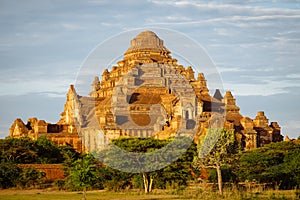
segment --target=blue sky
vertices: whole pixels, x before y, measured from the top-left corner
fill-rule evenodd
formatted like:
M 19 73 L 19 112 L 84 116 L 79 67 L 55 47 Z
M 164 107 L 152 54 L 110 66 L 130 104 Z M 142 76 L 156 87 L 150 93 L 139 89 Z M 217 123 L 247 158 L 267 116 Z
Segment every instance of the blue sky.
M 242 114 L 254 118 L 258 110 L 264 110 L 270 121 L 278 121 L 282 128 L 282 134 L 298 138 L 300 130 L 300 1 L 284 0 L 248 0 L 240 1 L 234 0 L 220 1 L 165 0 L 167 1 L 151 0 L 146 1 L 136 0 L 120 1 L 102 0 L 67 0 L 63 1 L 53 0 L 26 0 L 0 0 L 0 74 L 0 137 L 8 136 L 8 130 L 14 119 L 20 117 L 26 122 L 27 118 L 35 116 L 50 122 L 57 122 L 65 101 L 65 95 L 70 84 L 75 83 L 76 75 L 84 59 L 95 46 L 111 36 L 127 30 L 139 28 L 151 29 L 152 27 L 169 29 L 180 32 L 192 38 L 202 45 L 214 62 L 222 78 L 225 90 L 231 90 L 236 98 Z M 162 38 L 167 44 L 167 38 Z

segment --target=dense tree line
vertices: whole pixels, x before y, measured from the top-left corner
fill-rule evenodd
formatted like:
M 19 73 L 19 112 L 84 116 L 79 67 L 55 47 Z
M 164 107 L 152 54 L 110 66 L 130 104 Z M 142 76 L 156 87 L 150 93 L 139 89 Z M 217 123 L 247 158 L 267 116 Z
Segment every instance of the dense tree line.
M 11 187 L 15 187 L 23 189 L 25 188 L 29 188 L 33 186 L 38 185 L 42 183 L 42 179 L 45 175 L 45 173 L 44 172 L 40 172 L 31 167 L 32 168 L 22 168 L 15 164 L 11 163 L 0 163 L 0 188 L 6 189 Z
M 127 188 L 135 188 L 144 189 L 146 193 L 151 192 L 152 188 L 159 188 L 164 189 L 169 186 L 177 187 L 179 186 L 183 187 L 187 185 L 188 181 L 194 178 L 193 174 L 197 173 L 193 166 L 193 161 L 197 151 L 196 145 L 190 141 L 191 140 L 185 137 L 175 140 L 157 140 L 149 138 L 123 138 L 113 141 L 112 143 L 119 148 L 127 152 L 144 153 L 149 153 L 157 151 L 169 145 L 172 148 L 170 154 L 176 150 L 186 148 L 184 152 L 178 158 L 175 162 L 168 163 L 166 166 L 161 169 L 152 171 L 140 171 L 134 167 L 146 167 L 141 165 L 146 165 L 150 168 L 158 163 L 145 161 L 147 162 L 142 163 L 138 161 L 134 163 L 129 163 L 129 159 L 125 157 L 121 154 L 119 155 L 112 151 L 113 147 L 109 147 L 103 151 L 95 156 L 102 161 L 101 156 L 106 158 L 106 163 L 111 165 L 103 165 L 97 160 L 89 154 L 85 155 L 82 159 L 77 161 L 71 168 L 70 175 L 66 181 L 66 186 L 70 185 L 69 183 L 75 184 L 78 190 L 79 189 L 93 188 L 97 183 L 98 188 L 104 187 L 110 190 L 118 191 Z M 121 165 L 125 164 L 131 164 L 132 170 L 136 169 L 136 171 L 127 172 L 118 170 Z M 164 154 L 164 158 L 168 158 L 172 155 Z M 77 171 L 85 171 L 78 174 Z M 188 143 L 190 146 L 183 146 Z M 95 167 L 98 165 L 102 165 L 101 167 Z M 115 168 L 108 167 L 113 165 Z M 91 180 L 87 179 L 88 176 Z M 161 159 L 160 162 L 164 162 Z M 151 156 L 150 159 L 153 161 Z
M 108 156 L 111 152 L 111 148 L 108 148 L 97 155 L 98 160 L 91 154 L 78 154 L 72 147 L 64 146 L 57 146 L 52 142 L 43 137 L 33 140 L 26 138 L 9 138 L 0 140 L 0 150 L 1 170 L 2 172 L 0 180 L 2 188 L 15 187 L 19 183 L 22 170 L 17 164 L 30 164 L 34 163 L 39 164 L 64 163 L 65 167 L 66 179 L 56 181 L 56 184 L 62 189 L 75 190 L 100 189 L 105 188 L 116 191 L 127 188 L 145 188 L 145 192 L 150 192 L 152 188 L 161 188 L 181 186 L 186 186 L 188 181 L 194 177 L 191 175 L 197 173 L 193 167 L 193 160 L 196 155 L 197 149 L 195 144 L 191 142 L 191 139 L 183 138 L 177 139 L 172 143 L 173 140 L 157 140 L 149 138 L 123 138 L 113 141 L 112 143 L 125 151 L 143 153 L 154 152 L 164 147 L 169 145 L 169 152 L 161 155 L 169 161 L 173 155 L 179 156 L 175 162 L 165 163 L 166 166 L 161 169 L 143 173 L 127 172 L 123 172 L 105 165 L 99 161 L 99 156 Z M 110 161 L 106 159 L 108 163 L 113 160 L 119 164 L 126 163 L 126 158 L 122 157 L 118 158 L 114 156 L 109 156 Z M 145 163 L 147 166 L 158 164 L 150 162 Z M 10 185 L 6 179 L 10 177 L 12 180 Z M 37 181 L 42 177 L 42 173 L 40 176 L 36 177 Z M 160 164 L 164 164 L 162 160 L 157 160 Z M 17 169 L 21 173 L 16 173 Z
M 5 139 L 0 139 L 0 161 L 5 163 L 26 164 L 50 164 L 68 162 L 68 160 L 72 162 L 73 159 L 79 159 L 80 154 L 75 151 L 73 147 L 67 146 L 59 146 L 55 145 L 52 141 L 46 139 L 46 137 L 41 137 L 36 140 L 33 140 L 27 137 L 15 138 L 9 137 Z
M 73 163 L 77 158 L 79 160 L 80 154 L 75 151 L 72 147 L 68 146 L 57 146 L 52 142 L 48 140 L 44 137 L 41 137 L 36 140 L 32 140 L 27 137 L 17 138 L 13 138 L 9 137 L 5 139 L 0 139 L 0 188 L 8 188 L 12 187 L 27 188 L 37 185 L 41 184 L 46 173 L 37 171 L 35 168 L 22 168 L 17 164 L 45 164 L 64 163 L 68 164 Z
M 243 152 L 240 157 L 239 162 L 237 173 L 239 181 L 245 181 L 263 183 L 270 183 L 280 189 L 292 189 L 296 187 L 299 188 L 300 186 L 300 140 L 296 141 L 287 141 L 275 143 L 271 143 L 263 147 Z
M 300 188 L 300 140 L 295 140 L 293 141 L 286 141 L 274 143 L 271 143 L 262 147 L 250 150 L 237 152 L 231 155 L 226 159 L 228 163 L 225 162 L 221 167 L 222 171 L 222 182 L 255 184 L 265 184 L 275 189 L 289 189 Z M 218 182 L 218 175 L 217 170 L 210 168 L 210 172 L 209 180 L 213 182 Z
M 190 138 L 183 137 L 167 140 L 159 140 L 148 138 L 121 138 L 113 141 L 111 146 L 96 154 L 80 154 L 69 146 L 57 146 L 52 142 L 43 137 L 36 140 L 32 140 L 28 138 L 8 138 L 0 140 L 0 188 L 19 187 L 24 188 L 39 184 L 45 174 L 32 168 L 22 168 L 17 164 L 40 164 L 63 163 L 65 167 L 66 179 L 56 181 L 56 185 L 61 189 L 74 190 L 107 189 L 116 191 L 128 188 L 135 188 L 144 189 L 147 194 L 154 188 L 163 189 L 173 187 L 185 187 L 189 181 L 199 177 L 201 168 L 205 167 L 210 170 L 209 180 L 213 182 L 250 182 L 271 184 L 281 189 L 293 189 L 300 186 L 300 144 L 299 140 L 287 142 L 272 143 L 260 148 L 246 151 L 240 151 L 233 133 L 225 130 L 210 130 L 201 140 L 198 146 L 192 142 Z M 133 154 L 119 154 L 118 151 L 132 152 Z M 125 167 L 123 171 L 117 170 L 124 166 L 131 166 L 130 170 Z M 134 157 L 135 154 L 140 152 L 142 156 Z M 156 170 L 155 166 L 162 166 Z M 152 155 L 145 157 L 142 155 Z M 138 159 L 136 163 L 132 161 Z

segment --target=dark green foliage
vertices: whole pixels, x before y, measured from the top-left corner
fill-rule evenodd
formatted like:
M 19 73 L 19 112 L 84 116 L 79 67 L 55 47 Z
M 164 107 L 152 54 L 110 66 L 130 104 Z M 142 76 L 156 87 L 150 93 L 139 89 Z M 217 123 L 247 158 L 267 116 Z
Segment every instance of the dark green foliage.
M 158 180 L 154 183 L 156 184 L 158 188 L 165 189 L 167 184 L 168 185 L 175 185 L 186 186 L 188 181 L 192 179 L 193 179 L 193 175 L 195 175 L 199 172 L 194 168 L 193 163 L 194 159 L 197 155 L 197 147 L 195 143 L 191 143 L 193 144 L 187 149 L 185 153 L 180 156 L 176 161 L 165 167 L 157 172 L 159 175 L 156 180 Z
M 116 140 L 115 141 L 114 139 L 112 143 L 117 146 L 125 150 L 130 152 L 143 153 L 148 152 L 152 152 L 163 147 L 167 145 L 169 141 L 165 140 L 156 140 L 149 138 L 121 138 Z
M 0 163 L 0 188 L 4 189 L 12 187 L 15 187 L 17 184 L 20 176 L 22 172 L 22 169 L 15 164 L 7 163 Z
M 61 163 L 63 160 L 60 150 L 57 145 L 56 145 L 51 141 L 46 139 L 46 137 L 39 137 L 35 142 L 34 140 L 34 144 L 36 147 L 37 153 L 36 151 L 37 157 L 36 162 L 39 163 L 43 164 L 56 163 Z
M 300 145 L 293 142 L 281 142 L 277 143 L 272 143 L 263 147 L 249 151 L 243 152 L 240 159 L 239 177 L 241 181 L 252 181 L 254 180 L 260 183 L 273 183 L 274 186 L 278 186 L 282 189 L 291 189 L 297 186 L 300 187 Z
M 40 183 L 40 182 L 46 174 L 44 172 L 40 172 L 32 168 L 22 168 L 17 165 L 20 164 L 41 164 L 64 163 L 67 165 L 71 165 L 76 160 L 80 157 L 80 154 L 74 150 L 74 148 L 67 146 L 62 146 L 58 147 L 52 142 L 48 140 L 44 137 L 41 137 L 36 140 L 32 140 L 28 137 L 16 138 L 9 138 L 4 139 L 0 139 L 0 187 L 3 188 L 16 187 L 25 188 L 33 186 Z
M 223 182 L 227 182 L 236 183 L 237 181 L 237 176 L 234 171 L 233 167 L 227 166 L 223 166 L 222 168 L 221 166 L 222 180 Z M 209 176 L 208 178 L 210 182 L 218 183 L 217 182 L 217 173 L 216 169 L 210 169 L 209 172 Z
M 32 140 L 28 137 L 14 138 L 8 138 L 4 139 L 0 139 L 0 162 L 6 162 L 20 164 L 46 164 L 61 163 L 65 162 L 69 164 L 75 160 L 79 158 L 79 154 L 72 147 L 68 146 L 60 146 L 55 145 L 52 141 L 46 139 L 46 137 L 41 137 L 36 140 Z
M 55 179 L 54 184 L 59 190 L 62 190 L 66 189 L 65 184 L 66 186 L 65 180 L 56 180 Z
M 45 177 L 46 174 L 43 172 L 38 171 L 34 168 L 30 167 L 32 168 L 24 168 L 22 172 L 19 177 L 17 185 L 18 187 L 22 188 L 22 189 L 31 187 L 37 185 L 35 184 L 39 184 L 42 178 Z
M 198 143 L 199 153 L 199 157 L 198 162 L 200 167 L 216 168 L 218 166 L 222 166 L 236 163 L 235 156 L 239 151 L 239 146 L 234 133 L 225 129 L 208 129 L 206 135 L 203 135 L 199 144 Z
M 0 139 L 1 162 L 18 163 L 26 164 L 27 163 L 35 163 L 37 160 L 37 146 L 36 146 L 34 141 L 29 138 L 25 137 L 21 138 L 14 138 Z
M 192 142 L 190 138 L 184 137 L 179 137 L 175 140 L 157 140 L 149 138 L 121 138 L 113 141 L 113 144 L 119 147 L 112 146 L 111 149 L 108 149 L 101 152 L 96 156 L 101 160 L 105 160 L 105 163 L 118 169 L 126 169 L 126 167 L 130 166 L 132 170 L 128 173 L 109 168 L 111 176 L 107 180 L 105 184 L 109 189 L 118 190 L 131 187 L 140 188 L 145 187 L 144 182 L 146 178 L 150 187 L 150 182 L 153 181 L 153 188 L 166 188 L 166 185 L 174 185 L 175 182 L 178 185 L 187 185 L 187 181 L 192 179 L 192 174 L 196 173 L 192 164 L 197 152 L 196 145 Z M 124 151 L 134 153 L 145 153 L 136 158 L 135 161 L 131 155 L 135 156 L 135 154 L 124 154 Z M 157 168 L 157 165 L 162 166 L 160 169 L 151 171 L 151 169 Z M 145 173 L 140 169 L 146 169 Z M 153 152 L 153 155 L 148 153 Z
M 208 129 L 207 134 L 201 138 L 201 142 L 199 144 L 199 157 L 197 163 L 200 168 L 216 169 L 217 174 L 218 186 L 220 194 L 224 193 L 223 192 L 223 186 L 222 169 L 221 167 L 227 166 L 231 166 L 236 165 L 237 159 L 236 161 L 236 156 L 239 150 L 238 142 L 237 141 L 234 132 L 224 129 Z
M 285 155 L 283 165 L 283 171 L 284 173 L 289 175 L 290 177 L 290 181 L 298 186 L 299 189 L 300 185 L 300 147 L 299 147 L 290 151 Z
M 123 190 L 127 188 L 133 188 L 131 187 L 140 188 L 143 186 L 143 182 L 139 182 L 142 181 L 143 181 L 141 177 L 136 174 L 129 173 L 123 172 L 113 169 L 109 167 L 102 167 L 101 173 L 99 174 L 102 180 L 104 180 L 104 187 L 109 190 L 114 191 L 118 191 Z
M 73 166 L 68 168 L 69 174 L 67 177 L 66 184 L 69 189 L 77 191 L 79 190 L 92 189 L 102 189 L 103 187 L 103 182 L 100 178 L 99 175 L 99 171 L 97 170 L 101 169 L 97 167 L 97 163 L 95 159 L 92 155 L 88 154 L 84 154 L 82 158 L 79 159 L 74 162 Z
M 60 161 L 65 165 L 69 167 L 73 166 L 75 161 L 81 158 L 83 156 L 72 147 L 70 146 L 59 146 L 58 148 L 60 152 L 59 154 L 60 156 Z
M 43 173 L 38 171 L 33 168 L 27 168 L 21 169 L 18 165 L 10 163 L 0 163 L 0 188 L 4 189 L 12 187 L 26 188 L 31 187 L 39 183 L 45 175 L 44 171 Z
M 108 148 L 100 152 L 95 157 L 105 164 L 114 168 L 125 172 L 136 173 L 155 171 L 167 166 L 178 159 L 182 155 L 183 155 L 192 143 L 191 139 L 186 137 L 178 137 L 171 140 L 157 140 L 149 138 L 123 138 L 113 141 L 113 144 Z
M 66 167 L 66 171 L 67 179 L 56 183 L 60 189 L 80 190 L 93 189 L 100 189 L 105 188 L 116 191 L 128 188 L 143 188 L 144 182 L 142 175 L 145 175 L 149 182 L 153 180 L 153 187 L 160 188 L 166 188 L 166 185 L 186 185 L 188 180 L 190 180 L 195 170 L 192 165 L 193 160 L 196 155 L 196 145 L 192 143 L 190 138 L 181 137 L 174 140 L 158 140 L 147 138 L 123 138 L 113 141 L 113 144 L 119 147 L 119 150 L 123 150 L 134 153 L 145 153 L 155 152 L 154 156 L 150 157 L 150 160 L 143 160 L 144 156 L 140 161 L 151 168 L 152 165 L 162 164 L 164 167 L 159 170 L 147 172 L 146 174 L 138 173 L 128 173 L 119 171 L 102 165 L 89 154 L 85 155 L 81 155 L 71 147 L 67 146 L 57 146 L 52 142 L 43 137 L 40 138 L 35 141 L 25 137 L 23 138 L 9 138 L 0 140 L 1 176 L 1 187 L 21 187 L 23 188 L 32 186 L 38 183 L 44 175 L 31 168 L 28 168 L 23 170 L 15 164 L 26 164 L 39 163 L 43 164 L 54 163 L 64 163 Z M 111 155 L 111 150 L 105 150 L 105 154 L 108 158 L 117 160 L 117 165 L 128 165 L 127 159 L 116 154 Z M 135 169 L 142 166 L 139 162 Z M 174 159 L 177 155 L 178 159 Z
M 83 191 L 83 199 L 85 200 L 86 198 L 86 191 L 89 189 L 103 189 L 103 180 L 100 178 L 98 169 L 102 169 L 97 167 L 97 163 L 94 157 L 90 154 L 84 154 L 81 159 L 76 160 L 72 166 L 68 168 L 69 174 L 67 177 L 66 183 L 65 184 L 67 189 L 69 189 L 75 191 Z
M 101 152 L 96 156 L 100 161 L 109 166 L 115 169 L 126 172 L 133 173 L 138 173 L 142 172 L 151 171 L 162 168 L 168 164 L 172 158 L 169 156 L 173 156 L 169 153 L 166 153 L 166 148 L 162 148 L 167 145 L 169 141 L 163 140 L 156 140 L 148 138 L 119 138 L 121 139 L 114 140 L 110 147 Z

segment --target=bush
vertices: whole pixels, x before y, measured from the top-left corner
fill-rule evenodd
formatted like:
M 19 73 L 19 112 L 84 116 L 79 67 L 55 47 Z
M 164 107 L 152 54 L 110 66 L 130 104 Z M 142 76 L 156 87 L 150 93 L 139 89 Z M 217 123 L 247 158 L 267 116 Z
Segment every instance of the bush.
M 231 167 L 227 167 L 223 166 L 225 167 L 221 167 L 222 179 L 223 182 L 231 182 L 236 183 L 237 181 L 237 175 L 234 173 L 232 168 Z M 217 183 L 217 173 L 216 169 L 212 169 L 209 171 L 209 175 L 208 180 L 211 182 Z
M 46 173 L 37 171 L 35 168 L 27 168 L 21 169 L 18 165 L 9 163 L 0 163 L 0 188 L 5 189 L 13 187 L 18 187 L 24 189 L 24 188 L 28 188 L 40 183 L 40 181 L 44 178 L 45 174 Z
M 55 179 L 54 184 L 57 188 L 58 190 L 62 190 L 66 189 L 65 186 L 65 181 L 63 180 L 56 180 Z
M 239 179 L 242 181 L 250 180 L 249 181 L 255 180 L 259 183 L 271 183 L 274 187 L 278 187 L 280 189 L 292 189 L 296 187 L 300 187 L 300 144 L 295 143 L 291 141 L 288 142 L 284 141 L 285 142 L 271 143 L 259 148 L 248 151 L 243 152 L 240 158 L 239 163 Z
M 17 184 L 22 172 L 22 169 L 15 164 L 7 163 L 0 163 L 0 188 L 5 189 L 13 187 L 15 187 Z
M 39 184 L 40 182 L 45 176 L 46 175 L 45 172 L 41 172 L 36 170 L 35 168 L 31 167 L 32 168 L 27 168 L 23 169 L 22 173 L 20 174 L 19 179 L 17 185 L 18 187 L 22 188 L 22 189 L 31 187 L 37 185 L 35 184 Z

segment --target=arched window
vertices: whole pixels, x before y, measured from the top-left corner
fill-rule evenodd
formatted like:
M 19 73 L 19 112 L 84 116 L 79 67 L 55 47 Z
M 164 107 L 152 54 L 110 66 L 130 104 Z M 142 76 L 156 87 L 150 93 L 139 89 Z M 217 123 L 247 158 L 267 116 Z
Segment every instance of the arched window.
M 187 109 L 185 112 L 185 119 L 190 119 L 189 112 Z

